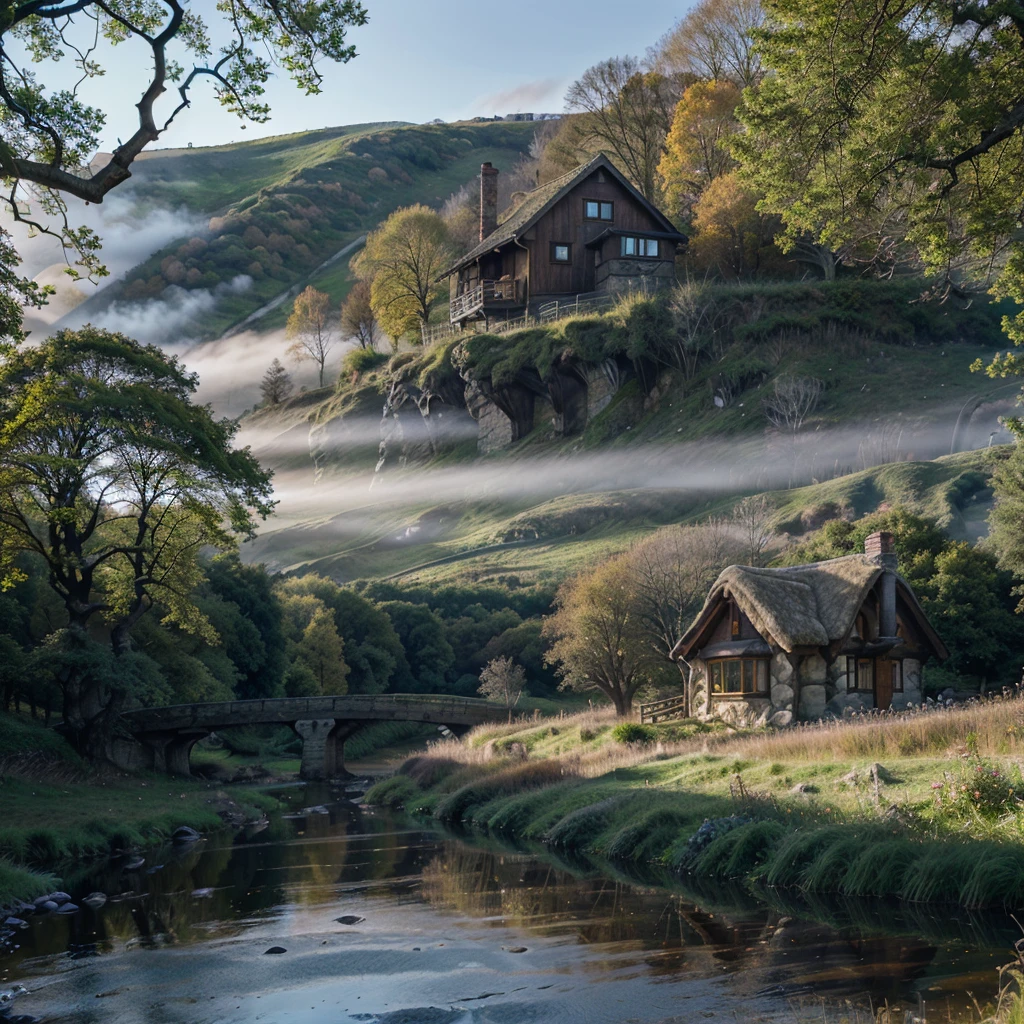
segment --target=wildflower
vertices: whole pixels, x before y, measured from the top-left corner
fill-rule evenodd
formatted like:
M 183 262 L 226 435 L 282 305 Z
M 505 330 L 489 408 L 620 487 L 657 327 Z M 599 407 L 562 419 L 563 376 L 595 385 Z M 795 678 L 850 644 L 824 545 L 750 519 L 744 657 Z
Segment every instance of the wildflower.
M 930 785 L 932 789 L 939 789 L 943 788 L 944 783 L 940 782 L 934 782 Z
M 974 791 L 974 795 L 975 799 L 980 799 L 981 796 L 980 791 L 975 790 L 977 791 Z

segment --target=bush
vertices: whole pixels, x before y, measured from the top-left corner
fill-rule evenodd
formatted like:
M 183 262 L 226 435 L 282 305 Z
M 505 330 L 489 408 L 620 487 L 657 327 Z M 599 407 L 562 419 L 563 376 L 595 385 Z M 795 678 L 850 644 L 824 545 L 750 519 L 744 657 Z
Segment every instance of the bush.
M 1024 783 L 1019 767 L 1013 770 L 998 767 L 977 755 L 970 755 L 956 772 L 945 772 L 943 780 L 932 784 L 936 800 L 936 816 L 939 821 L 952 824 L 981 820 L 991 822 L 1008 815 L 1016 814 L 1021 808 Z
M 648 744 L 656 741 L 657 735 L 653 728 L 636 723 L 628 722 L 617 725 L 612 731 L 612 736 L 615 741 L 626 744 Z
M 342 364 L 344 374 L 348 376 L 359 375 L 370 372 L 388 362 L 391 356 L 372 349 L 355 348 L 344 356 Z

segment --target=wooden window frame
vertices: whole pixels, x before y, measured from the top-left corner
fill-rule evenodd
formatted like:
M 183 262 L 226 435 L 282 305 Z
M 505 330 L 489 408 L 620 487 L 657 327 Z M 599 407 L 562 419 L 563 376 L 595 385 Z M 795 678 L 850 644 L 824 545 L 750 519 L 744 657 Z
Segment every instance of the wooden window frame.
M 889 661 L 892 671 L 892 689 L 893 693 L 902 693 L 904 690 L 904 684 L 903 663 L 902 659 L 892 659 Z
M 637 259 L 662 260 L 661 249 L 661 240 L 652 238 L 642 235 L 625 235 L 620 237 L 620 258 Z M 628 241 L 633 241 L 635 251 L 631 254 L 625 251 Z M 653 244 L 658 251 L 653 255 L 649 254 L 646 249 Z
M 614 202 L 610 201 L 584 198 L 583 201 L 583 214 L 584 220 L 594 222 L 612 223 L 614 220 Z M 598 208 L 598 216 L 590 216 L 588 212 L 588 204 L 596 204 Z M 608 208 L 608 217 L 602 215 L 604 206 Z
M 771 688 L 770 659 L 766 657 L 724 657 L 709 659 L 707 663 L 707 676 L 710 695 L 714 698 L 742 699 L 751 698 L 769 698 Z M 738 665 L 740 669 L 740 690 L 727 690 L 727 665 Z M 759 681 L 764 683 L 763 689 L 758 687 Z
M 572 243 L 568 242 L 550 242 L 550 262 L 555 265 L 564 266 L 571 265 L 573 260 L 572 255 Z M 557 259 L 555 254 L 557 249 L 563 247 L 567 250 L 568 256 L 566 260 Z
M 851 655 L 847 656 L 846 675 L 847 692 L 868 693 L 875 694 L 875 674 L 876 668 L 875 659 Z M 861 666 L 866 664 L 870 666 L 871 673 L 869 686 L 861 686 Z M 853 685 L 850 685 L 852 675 Z

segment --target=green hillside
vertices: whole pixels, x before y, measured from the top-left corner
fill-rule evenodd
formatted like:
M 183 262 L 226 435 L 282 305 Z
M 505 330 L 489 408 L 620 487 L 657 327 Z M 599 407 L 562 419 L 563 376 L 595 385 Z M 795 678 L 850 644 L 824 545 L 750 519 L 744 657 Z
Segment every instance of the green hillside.
M 477 174 L 482 161 L 508 167 L 527 149 L 534 129 L 526 123 L 469 123 L 415 126 L 396 124 L 350 126 L 215 147 L 157 152 L 139 163 L 133 175 L 134 192 L 143 206 L 182 207 L 209 216 L 208 231 L 174 241 L 81 307 L 86 315 L 118 301 L 138 302 L 162 297 L 168 287 L 213 291 L 217 306 L 193 332 L 201 339 L 213 339 L 284 291 L 313 277 L 321 287 L 325 277 L 336 300 L 346 291 L 346 260 L 315 277 L 317 268 L 339 250 L 373 228 L 397 207 L 419 202 L 437 206 Z M 239 278 L 252 280 L 245 288 L 226 287 Z

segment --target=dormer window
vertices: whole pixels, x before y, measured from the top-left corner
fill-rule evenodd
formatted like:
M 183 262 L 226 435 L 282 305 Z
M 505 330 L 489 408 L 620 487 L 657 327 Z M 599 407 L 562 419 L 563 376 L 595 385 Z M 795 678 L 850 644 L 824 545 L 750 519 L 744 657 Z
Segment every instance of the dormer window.
M 584 200 L 584 215 L 586 220 L 596 220 L 610 222 L 613 220 L 613 203 L 609 202 L 593 200 Z

